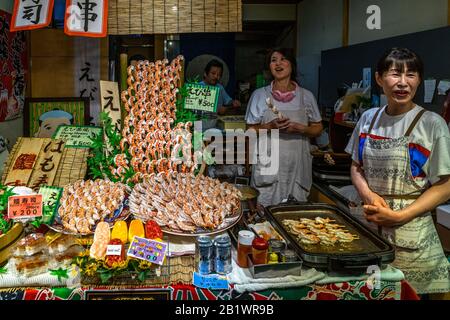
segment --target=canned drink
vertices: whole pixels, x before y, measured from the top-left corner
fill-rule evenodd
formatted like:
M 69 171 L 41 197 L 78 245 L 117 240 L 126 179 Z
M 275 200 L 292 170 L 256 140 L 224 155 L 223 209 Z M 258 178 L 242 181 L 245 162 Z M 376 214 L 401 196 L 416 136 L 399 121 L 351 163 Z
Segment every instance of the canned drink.
M 231 238 L 226 234 L 218 236 L 214 239 L 215 249 L 215 269 L 216 273 L 221 274 L 227 274 L 232 271 L 231 252 Z
M 200 274 L 210 274 L 214 272 L 214 247 L 212 239 L 208 236 L 200 236 L 197 241 L 198 264 L 197 269 Z

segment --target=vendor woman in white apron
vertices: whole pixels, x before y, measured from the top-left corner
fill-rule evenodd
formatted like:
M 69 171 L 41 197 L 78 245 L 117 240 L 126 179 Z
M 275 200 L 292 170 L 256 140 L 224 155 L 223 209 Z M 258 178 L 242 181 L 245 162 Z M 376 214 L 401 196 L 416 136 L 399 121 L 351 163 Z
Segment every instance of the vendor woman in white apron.
M 450 134 L 444 119 L 435 113 L 427 111 L 413 102 L 414 95 L 423 77 L 423 63 L 416 54 L 406 48 L 393 48 L 384 54 L 377 65 L 376 80 L 387 96 L 388 104 L 382 107 L 369 110 L 363 114 L 354 131 L 346 151 L 352 155 L 353 163 L 351 169 L 352 180 L 364 204 L 364 215 L 367 220 L 378 225 L 383 236 L 395 246 L 396 256 L 393 265 L 403 271 L 407 280 L 419 294 L 450 292 L 449 264 L 444 254 L 430 211 L 450 198 Z
M 274 49 L 268 56 L 267 64 L 274 79 L 272 83 L 265 87 L 255 90 L 250 99 L 246 115 L 247 126 L 256 130 L 265 129 L 269 131 L 279 129 L 279 150 L 270 156 L 279 158 L 279 168 L 275 174 L 261 174 L 263 166 L 259 160 L 257 164 L 253 165 L 251 185 L 261 191 L 257 201 L 264 206 L 277 204 L 291 195 L 300 201 L 306 201 L 312 182 L 312 157 L 310 153 L 310 145 L 309 138 L 319 136 L 322 130 L 321 118 L 315 98 L 311 92 L 298 86 L 296 79 L 296 60 L 287 49 Z M 281 120 L 268 105 L 274 106 L 281 114 Z M 270 163 L 264 166 L 270 167 Z

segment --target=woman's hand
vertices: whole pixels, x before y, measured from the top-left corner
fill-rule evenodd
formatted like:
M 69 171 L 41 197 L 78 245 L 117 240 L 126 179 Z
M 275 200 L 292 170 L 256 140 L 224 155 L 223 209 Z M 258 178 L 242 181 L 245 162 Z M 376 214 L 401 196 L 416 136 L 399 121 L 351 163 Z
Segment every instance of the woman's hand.
M 369 205 L 386 208 L 390 208 L 388 204 L 386 202 L 381 196 L 374 192 L 370 190 L 364 194 L 362 194 L 360 195 L 362 200 L 365 205 Z
M 280 118 L 282 119 L 277 118 L 273 120 L 272 121 L 265 124 L 263 126 L 264 129 L 270 129 L 268 130 L 275 129 L 283 130 L 288 126 L 289 122 L 289 119 L 287 118 Z
M 287 124 L 286 122 L 284 127 L 279 129 L 284 133 L 295 134 L 299 134 L 308 137 L 316 137 L 320 135 L 323 129 L 323 127 L 321 123 L 309 123 L 309 125 L 305 125 L 297 122 L 291 121 L 290 120 Z
M 378 225 L 388 227 L 405 224 L 404 223 L 408 222 L 406 216 L 400 211 L 394 211 L 388 207 L 384 207 L 372 205 L 363 205 L 364 213 L 367 221 L 372 222 Z

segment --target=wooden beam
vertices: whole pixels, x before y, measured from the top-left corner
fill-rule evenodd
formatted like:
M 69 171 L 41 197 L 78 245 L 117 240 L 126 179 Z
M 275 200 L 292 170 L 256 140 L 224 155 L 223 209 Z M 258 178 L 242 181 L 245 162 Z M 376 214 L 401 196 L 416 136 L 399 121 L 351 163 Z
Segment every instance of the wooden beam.
M 448 12 L 448 24 L 450 27 L 450 0 L 448 0 L 448 10 L 447 8 Z
M 342 46 L 344 47 L 348 46 L 349 40 L 349 14 L 350 0 L 343 0 L 343 21 L 342 40 Z

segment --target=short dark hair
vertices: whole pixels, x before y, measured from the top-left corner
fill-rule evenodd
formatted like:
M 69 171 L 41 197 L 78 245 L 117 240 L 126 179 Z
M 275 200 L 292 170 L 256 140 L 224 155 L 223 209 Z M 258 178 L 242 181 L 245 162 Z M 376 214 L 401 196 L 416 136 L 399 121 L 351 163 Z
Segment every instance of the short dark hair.
M 216 59 L 211 59 L 205 67 L 204 71 L 207 75 L 208 74 L 212 67 L 217 67 L 221 69 L 223 72 L 223 65 L 220 61 Z
M 386 51 L 380 59 L 377 64 L 376 70 L 381 77 L 385 71 L 386 73 L 392 66 L 404 73 L 405 66 L 407 67 L 408 71 L 417 72 L 421 80 L 423 79 L 424 69 L 423 62 L 419 56 L 414 52 L 407 48 L 401 48 L 395 47 Z
M 290 77 L 292 81 L 297 82 L 297 64 L 293 49 L 287 48 L 274 48 L 270 50 L 269 51 L 266 57 L 266 66 L 269 71 L 270 69 L 271 58 L 274 53 L 277 52 L 281 54 L 291 63 L 291 67 L 292 71 Z

